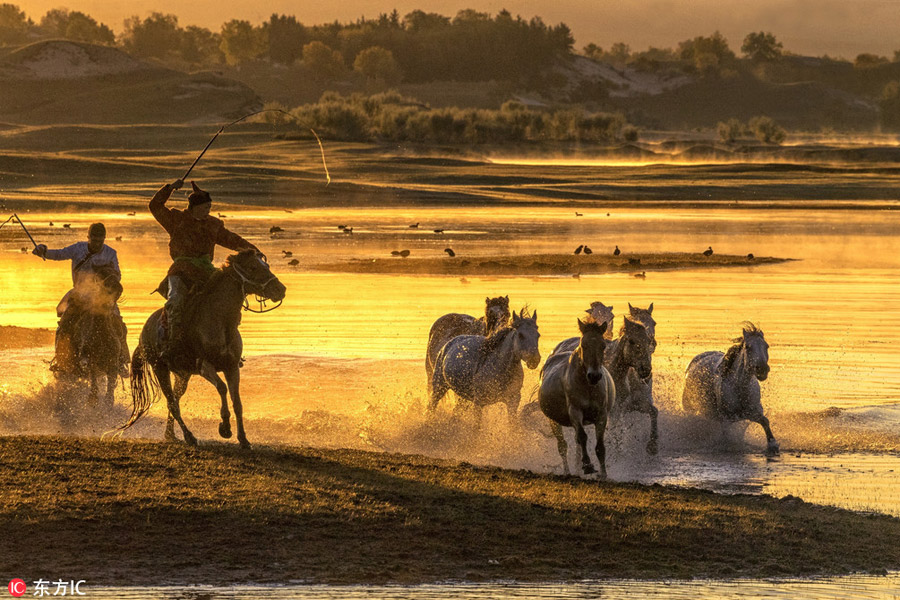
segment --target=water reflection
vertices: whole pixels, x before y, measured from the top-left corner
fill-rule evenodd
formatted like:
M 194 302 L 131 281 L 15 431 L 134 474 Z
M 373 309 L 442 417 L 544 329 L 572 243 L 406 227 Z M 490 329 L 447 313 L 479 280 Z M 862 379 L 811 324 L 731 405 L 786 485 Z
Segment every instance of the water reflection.
M 320 585 L 275 587 L 259 586 L 164 588 L 98 588 L 90 591 L 90 597 L 130 600 L 224 600 L 232 598 L 278 600 L 293 598 L 347 600 L 375 598 L 386 600 L 434 600 L 450 597 L 461 600 L 536 598 L 567 600 L 602 598 L 728 599 L 740 600 L 765 599 L 895 599 L 900 597 L 900 573 L 883 576 L 855 576 L 809 579 L 737 580 L 714 581 L 708 580 L 653 582 L 629 581 L 534 584 L 495 583 L 477 584 L 462 583 L 412 586 L 324 586 Z

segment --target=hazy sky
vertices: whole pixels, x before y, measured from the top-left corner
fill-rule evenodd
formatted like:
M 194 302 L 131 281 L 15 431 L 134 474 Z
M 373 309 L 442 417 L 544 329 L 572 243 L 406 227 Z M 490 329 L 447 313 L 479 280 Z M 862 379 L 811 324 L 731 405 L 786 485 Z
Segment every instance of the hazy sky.
M 526 19 L 539 14 L 549 25 L 564 22 L 572 29 L 578 50 L 591 41 L 605 48 L 620 40 L 639 50 L 649 46 L 672 47 L 680 41 L 699 35 L 706 35 L 717 29 L 725 35 L 734 50 L 738 51 L 744 36 L 751 31 L 771 31 L 791 51 L 803 54 L 843 56 L 851 59 L 863 51 L 890 56 L 900 47 L 900 0 L 503 0 L 327 0 L 18 0 L 8 0 L 19 5 L 35 22 L 49 9 L 63 7 L 87 13 L 119 32 L 124 19 L 135 14 L 145 16 L 154 10 L 178 15 L 181 25 L 202 25 L 217 31 L 224 21 L 238 17 L 258 24 L 274 13 L 293 15 L 306 24 L 354 20 L 360 16 L 373 17 L 396 8 L 403 15 L 416 8 L 453 17 L 459 9 L 470 8 L 494 14 L 503 8 Z

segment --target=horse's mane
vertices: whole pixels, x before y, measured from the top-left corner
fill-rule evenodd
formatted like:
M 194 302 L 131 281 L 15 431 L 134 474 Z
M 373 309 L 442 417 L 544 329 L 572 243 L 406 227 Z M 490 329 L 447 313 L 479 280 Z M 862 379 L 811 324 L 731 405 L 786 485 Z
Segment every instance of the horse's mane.
M 483 354 L 489 354 L 498 348 L 505 340 L 508 335 L 516 330 L 513 325 L 509 325 L 495 331 L 487 336 L 481 348 Z M 527 305 L 521 309 L 520 318 L 532 318 Z
M 719 369 L 722 374 L 726 373 L 732 369 L 735 361 L 740 354 L 744 347 L 745 342 L 743 334 L 748 334 L 761 337 L 764 335 L 762 329 L 757 325 L 751 322 L 747 321 L 742 324 L 742 335 L 732 340 L 734 344 L 726 351 Z
M 646 330 L 646 326 L 642 322 L 635 318 L 629 315 L 625 315 L 624 318 L 623 323 L 620 327 L 618 334 L 619 339 L 620 338 L 624 337 L 626 329 L 626 325 L 628 321 L 641 326 Z

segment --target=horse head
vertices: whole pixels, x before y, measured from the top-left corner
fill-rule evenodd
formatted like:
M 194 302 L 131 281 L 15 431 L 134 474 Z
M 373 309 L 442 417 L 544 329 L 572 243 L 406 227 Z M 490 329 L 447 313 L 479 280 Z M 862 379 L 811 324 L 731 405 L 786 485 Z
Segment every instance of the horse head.
M 592 321 L 584 322 L 579 319 L 578 324 L 582 336 L 576 352 L 579 356 L 584 367 L 587 381 L 591 387 L 601 382 L 602 378 L 604 353 L 606 345 L 604 335 L 608 327 L 607 322 L 596 323 Z
M 611 335 L 614 317 L 613 306 L 607 306 L 601 302 L 597 301 L 591 303 L 590 308 L 585 311 L 589 315 L 588 320 L 598 324 L 603 323 L 607 323 L 606 335 L 607 339 L 611 339 Z
M 515 338 L 514 343 L 514 351 L 517 358 L 525 362 L 526 366 L 530 369 L 536 369 L 540 363 L 541 356 L 538 347 L 538 341 L 540 336 L 536 322 L 537 316 L 536 310 L 532 316 L 526 316 L 526 312 L 524 308 L 520 314 L 512 313 L 512 327 L 514 331 Z
M 635 369 L 640 378 L 645 379 L 652 375 L 651 356 L 652 352 L 650 338 L 646 327 L 638 321 L 626 316 L 622 335 L 623 353 L 626 364 Z
M 642 309 L 637 307 L 633 307 L 629 302 L 629 312 L 631 317 L 644 325 L 650 338 L 650 351 L 651 353 L 655 352 L 656 346 L 655 329 L 656 321 L 652 318 L 653 306 L 652 302 L 647 309 Z
M 487 334 L 501 328 L 506 327 L 510 319 L 509 300 L 508 296 L 505 297 L 485 298 L 485 322 Z
M 245 294 L 252 293 L 262 298 L 278 302 L 284 299 L 286 292 L 286 288 L 271 271 L 264 255 L 253 249 L 246 249 L 228 257 L 226 261 L 226 268 L 231 268 L 240 280 Z
M 764 381 L 767 379 L 770 369 L 768 362 L 769 357 L 768 352 L 769 344 L 764 340 L 764 335 L 761 329 L 749 322 L 744 328 L 742 332 L 742 345 L 745 356 L 746 363 L 756 376 L 759 381 Z

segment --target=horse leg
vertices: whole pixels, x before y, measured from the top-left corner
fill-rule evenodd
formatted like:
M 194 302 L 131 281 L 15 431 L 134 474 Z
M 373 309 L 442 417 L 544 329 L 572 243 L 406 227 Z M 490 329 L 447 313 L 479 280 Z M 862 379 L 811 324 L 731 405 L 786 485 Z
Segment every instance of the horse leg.
M 108 408 L 112 408 L 114 405 L 114 396 L 115 390 L 118 380 L 118 368 L 112 367 L 106 375 L 106 394 L 104 398 L 104 405 Z
M 513 430 L 517 430 L 519 426 L 518 409 L 521 399 L 521 393 L 514 393 L 507 402 L 508 417 L 510 429 Z
M 248 450 L 251 446 L 246 436 L 243 423 L 242 410 L 242 404 L 239 391 L 240 375 L 239 367 L 232 367 L 224 372 L 225 377 L 232 401 L 237 428 L 237 438 L 241 447 Z
M 154 370 L 161 390 L 166 398 L 170 418 L 174 418 L 181 428 L 185 442 L 192 446 L 197 446 L 197 439 L 189 430 L 186 426 L 180 412 L 180 396 L 176 396 L 172 387 L 171 374 L 168 368 L 164 366 L 154 366 Z M 186 380 L 184 384 L 186 388 Z
M 767 447 L 766 454 L 769 456 L 774 456 L 779 454 L 780 447 L 771 430 L 768 418 L 763 415 L 750 419 L 759 424 L 764 430 L 767 440 Z
M 587 450 L 586 444 L 587 440 L 587 434 L 584 428 L 582 411 L 576 408 L 570 406 L 569 411 L 570 420 L 575 428 L 576 439 L 581 455 L 581 460 L 583 472 L 586 475 L 594 474 L 596 471 L 590 460 L 590 455 Z
M 642 412 L 648 413 L 650 417 L 650 438 L 646 447 L 648 454 L 652 455 L 656 455 L 658 452 L 658 409 L 650 403 Z
M 604 441 L 607 418 L 604 416 L 603 418 L 599 418 L 595 424 L 596 443 L 595 452 L 600 468 L 600 479 L 607 479 L 607 472 L 605 462 L 605 445 Z
M 230 423 L 230 414 L 227 402 L 227 395 L 228 389 L 225 383 L 219 376 L 212 364 L 205 360 L 201 362 L 200 375 L 215 386 L 217 391 L 220 395 L 221 405 L 220 413 L 222 421 L 219 426 L 219 433 L 221 437 L 227 439 L 231 437 L 232 433 Z
M 438 403 L 449 390 L 450 388 L 444 377 L 441 369 L 438 367 L 433 371 L 429 402 L 427 409 L 430 414 L 436 409 Z
M 565 475 L 571 475 L 567 457 L 567 444 L 564 437 L 561 425 L 551 420 L 551 429 L 557 441 L 557 448 L 561 458 Z

